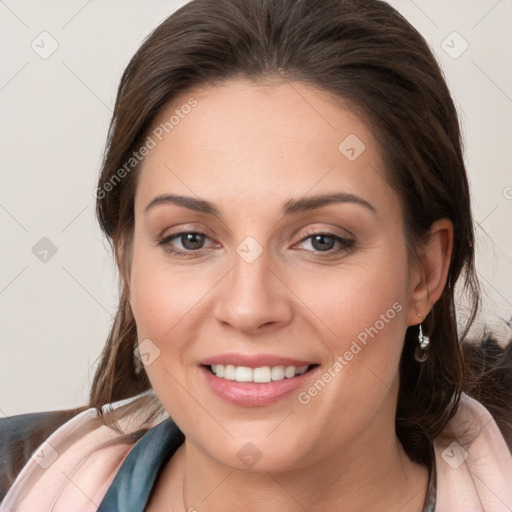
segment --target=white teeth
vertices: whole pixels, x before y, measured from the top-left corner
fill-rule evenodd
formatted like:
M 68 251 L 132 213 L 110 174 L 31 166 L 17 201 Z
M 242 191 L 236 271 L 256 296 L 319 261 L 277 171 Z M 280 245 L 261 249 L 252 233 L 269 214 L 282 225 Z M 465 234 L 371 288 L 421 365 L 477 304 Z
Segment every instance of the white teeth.
M 274 366 L 276 367 L 272 367 L 271 373 L 271 377 L 273 381 L 281 380 L 284 379 L 285 375 L 285 367 L 283 366 Z
M 271 381 L 272 380 L 271 375 L 271 371 L 270 367 L 266 366 L 267 367 L 255 368 L 253 371 L 253 381 L 259 383 L 266 383 Z
M 275 367 L 266 366 L 252 369 L 254 368 L 240 366 L 215 364 L 211 366 L 212 372 L 218 377 L 239 382 L 246 382 L 265 383 L 282 380 L 285 378 L 289 379 L 304 374 L 309 366 L 307 365 L 299 367 L 291 366 L 273 366 Z
M 296 368 L 293 366 L 287 366 L 284 372 L 285 377 L 288 378 L 292 378 L 295 376 L 295 372 Z
M 235 366 L 231 365 L 228 365 L 224 367 L 224 378 L 228 380 L 235 380 Z M 217 365 L 217 367 L 221 366 L 223 365 Z
M 235 380 L 238 382 L 249 382 L 253 381 L 253 368 L 243 367 L 239 366 L 241 367 L 236 367 L 235 376 Z
M 307 370 L 309 366 L 307 365 L 299 367 L 296 370 L 296 375 L 300 375 L 304 374 Z

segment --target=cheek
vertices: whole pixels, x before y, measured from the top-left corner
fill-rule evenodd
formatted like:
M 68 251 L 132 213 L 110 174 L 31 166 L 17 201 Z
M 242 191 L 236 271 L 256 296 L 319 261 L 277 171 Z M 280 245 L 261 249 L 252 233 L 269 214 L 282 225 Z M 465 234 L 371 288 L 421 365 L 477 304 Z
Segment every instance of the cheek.
M 396 258 L 389 260 L 385 258 L 369 266 L 347 269 L 332 274 L 329 279 L 316 280 L 315 287 L 309 280 L 307 288 L 303 289 L 304 297 L 308 297 L 307 305 L 319 319 L 317 323 L 319 332 L 326 333 L 319 339 L 330 354 L 330 363 L 319 377 L 326 385 L 314 383 L 312 387 L 303 390 L 298 402 L 315 408 L 317 416 L 326 422 L 324 429 L 334 437 L 339 436 L 339 431 L 345 429 L 348 434 L 355 432 L 370 421 L 372 417 L 390 395 L 395 396 L 399 363 L 406 327 L 406 301 L 408 286 L 406 259 L 395 254 Z M 332 404 L 338 404 L 337 412 L 332 413 Z M 354 411 L 347 418 L 346 410 Z
M 389 250 L 389 256 L 385 253 L 381 254 L 382 258 L 364 265 L 341 269 L 325 278 L 307 281 L 307 286 L 303 283 L 303 297 L 307 298 L 307 307 L 316 314 L 319 333 L 323 331 L 322 343 L 330 354 L 331 362 L 337 366 L 331 369 L 334 384 L 329 392 L 333 393 L 332 400 L 352 406 L 363 415 L 370 411 L 359 406 L 364 402 L 369 408 L 377 406 L 389 389 L 396 387 L 398 367 L 406 328 L 406 299 L 408 291 L 408 279 L 406 257 Z
M 131 292 L 131 305 L 137 328 L 137 337 L 140 343 L 145 343 L 150 352 L 158 355 L 145 368 L 152 385 L 160 398 L 164 400 L 167 410 L 180 411 L 180 399 L 183 393 L 180 385 L 188 385 L 188 377 L 187 370 L 194 361 L 194 355 L 190 349 L 194 346 L 194 341 L 200 338 L 200 331 L 208 321 L 209 310 L 205 311 L 205 305 L 219 277 L 215 272 L 208 271 L 200 272 L 186 265 L 177 265 L 171 266 L 164 256 L 154 249 L 135 244 L 130 284 Z M 174 397 L 172 404 L 165 402 L 170 396 Z M 187 409 L 186 399 L 181 405 Z
M 145 365 L 145 370 L 153 388 L 168 412 L 172 414 L 173 418 L 181 420 L 180 411 L 187 411 L 187 395 L 183 393 L 182 385 L 186 383 L 185 365 L 186 349 L 189 338 L 194 336 L 194 305 L 198 302 L 200 294 L 205 292 L 192 285 L 190 276 L 185 276 L 178 270 L 173 272 L 162 259 L 156 260 L 152 251 L 135 247 L 134 252 L 130 284 L 131 294 L 131 305 L 137 328 L 137 337 L 140 343 L 139 350 L 149 352 L 151 358 Z
M 300 283 L 296 281 L 295 288 L 299 290 L 306 306 L 317 318 L 326 333 L 330 332 L 334 347 L 337 339 L 341 349 L 349 339 L 355 339 L 360 333 L 364 333 L 377 324 L 377 329 L 386 333 L 397 329 L 402 331 L 407 293 L 407 276 L 405 263 L 396 263 L 389 265 L 384 263 L 358 267 L 347 267 Z
M 148 338 L 154 339 L 157 343 L 172 337 L 173 331 L 178 330 L 178 325 L 184 318 L 188 319 L 194 315 L 194 307 L 207 292 L 209 287 L 207 281 L 195 278 L 192 270 L 188 270 L 185 266 L 172 269 L 161 254 L 155 254 L 161 249 L 148 248 L 135 244 L 130 285 L 132 310 L 137 324 L 139 339 Z

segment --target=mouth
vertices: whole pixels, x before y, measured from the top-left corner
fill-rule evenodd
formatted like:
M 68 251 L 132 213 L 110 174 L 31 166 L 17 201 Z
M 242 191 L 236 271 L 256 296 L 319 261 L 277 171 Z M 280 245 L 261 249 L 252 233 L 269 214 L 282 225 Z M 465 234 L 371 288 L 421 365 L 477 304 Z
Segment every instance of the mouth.
M 224 401 L 236 406 L 249 407 L 261 407 L 269 405 L 289 397 L 310 385 L 310 382 L 318 372 L 320 365 L 316 364 L 285 365 L 279 364 L 252 367 L 232 364 L 221 364 L 217 362 L 212 364 L 202 364 L 198 367 L 208 389 Z
M 237 366 L 230 364 L 215 364 L 211 365 L 203 365 L 211 374 L 221 379 L 229 381 L 235 381 L 241 383 L 258 383 L 262 384 L 296 378 L 312 370 L 318 364 L 313 364 L 298 366 L 289 365 L 263 366 L 255 368 L 244 366 Z

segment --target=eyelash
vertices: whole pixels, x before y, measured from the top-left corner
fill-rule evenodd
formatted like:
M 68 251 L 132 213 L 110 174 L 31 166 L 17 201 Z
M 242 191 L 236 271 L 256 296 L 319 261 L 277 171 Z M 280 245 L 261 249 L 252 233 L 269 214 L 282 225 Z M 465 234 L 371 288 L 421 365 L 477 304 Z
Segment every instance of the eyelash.
M 342 251 L 346 252 L 354 248 L 354 240 L 341 237 L 332 233 L 320 231 L 307 231 L 302 239 L 297 243 L 302 243 L 315 236 L 322 236 L 335 239 L 333 240 L 339 243 L 342 247 L 336 250 L 330 249 L 326 251 L 307 251 L 316 256 L 327 257 L 336 255 Z M 197 256 L 198 252 L 205 250 L 205 248 L 194 250 L 186 250 L 184 251 L 175 249 L 170 243 L 171 241 L 184 235 L 191 234 L 202 235 L 206 238 L 210 238 L 205 233 L 198 231 L 179 231 L 160 240 L 158 240 L 157 245 L 162 247 L 167 252 L 177 256 L 184 257 Z

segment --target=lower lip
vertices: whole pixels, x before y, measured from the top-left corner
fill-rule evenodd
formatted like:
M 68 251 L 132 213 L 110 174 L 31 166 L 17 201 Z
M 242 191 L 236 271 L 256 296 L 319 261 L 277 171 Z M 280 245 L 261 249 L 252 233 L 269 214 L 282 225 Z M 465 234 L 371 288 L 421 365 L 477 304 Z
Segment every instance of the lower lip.
M 274 403 L 286 397 L 301 388 L 305 387 L 305 382 L 319 367 L 315 367 L 301 375 L 290 379 L 286 378 L 279 381 L 272 381 L 268 383 L 239 382 L 217 377 L 213 374 L 204 366 L 200 366 L 199 368 L 207 383 L 211 390 L 217 395 L 228 402 L 236 405 L 249 407 L 262 406 Z

